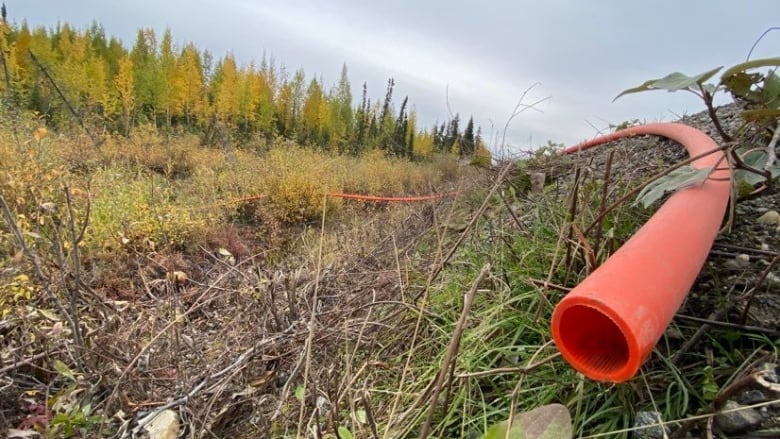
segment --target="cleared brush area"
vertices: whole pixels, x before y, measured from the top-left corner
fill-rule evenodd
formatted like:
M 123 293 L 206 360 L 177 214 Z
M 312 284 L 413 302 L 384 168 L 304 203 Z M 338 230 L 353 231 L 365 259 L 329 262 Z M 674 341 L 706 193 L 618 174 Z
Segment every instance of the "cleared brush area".
M 60 136 L 32 137 L 38 126 L 29 120 L 17 126 L 18 142 L 10 126 L 1 131 L 3 222 L 0 229 L 1 383 L 0 422 L 4 427 L 38 431 L 43 437 L 131 437 L 171 413 L 181 437 L 480 438 L 493 424 L 547 404 L 560 403 L 570 412 L 574 437 L 629 437 L 640 412 L 649 412 L 690 437 L 707 437 L 714 411 L 738 392 L 757 367 L 777 361 L 778 322 L 771 319 L 771 289 L 765 290 L 778 235 L 758 233 L 753 210 L 743 210 L 730 233 L 725 231 L 690 297 L 638 377 L 618 386 L 586 380 L 560 358 L 549 332 L 550 314 L 561 296 L 614 252 L 653 212 L 624 203 L 600 217 L 607 207 L 685 155 L 679 146 L 653 138 L 634 138 L 572 157 L 559 157 L 551 148 L 483 170 L 445 160 L 419 164 L 390 160 L 379 154 L 357 159 L 283 146 L 262 154 L 240 149 L 219 150 L 199 147 L 188 138 L 159 138 L 153 129 L 137 137 L 109 139 L 97 150 L 89 141 Z M 326 197 L 331 190 L 397 196 L 457 192 L 457 196 L 419 203 L 374 205 Z M 733 246 L 757 247 L 758 239 L 769 247 L 756 264 L 733 268 Z M 763 206 L 779 202 L 776 195 L 763 198 Z
M 190 434 L 198 437 L 233 428 L 225 437 L 285 431 L 293 424 L 294 394 L 301 381 L 300 357 L 313 344 L 317 368 L 342 355 L 343 343 L 363 327 L 361 308 L 375 300 L 395 300 L 398 267 L 384 267 L 383 262 L 407 259 L 393 252 L 405 250 L 433 218 L 434 203 L 392 206 L 327 197 L 328 191 L 401 196 L 457 191 L 459 168 L 455 158 L 443 157 L 433 164 L 390 159 L 379 153 L 360 158 L 326 154 L 284 145 L 262 154 L 243 149 L 218 150 L 199 146 L 195 137 L 160 137 L 153 128 L 125 137 L 108 138 L 97 148 L 89 139 L 48 133 L 32 118 L 0 130 L 2 222 L 0 229 L 0 289 L 3 387 L 0 416 L 3 428 L 34 429 L 48 437 L 100 437 L 122 434 L 151 409 L 166 404 L 180 412 Z M 274 409 L 239 425 L 234 410 L 261 395 L 273 398 Z M 329 330 L 309 341 L 309 324 Z

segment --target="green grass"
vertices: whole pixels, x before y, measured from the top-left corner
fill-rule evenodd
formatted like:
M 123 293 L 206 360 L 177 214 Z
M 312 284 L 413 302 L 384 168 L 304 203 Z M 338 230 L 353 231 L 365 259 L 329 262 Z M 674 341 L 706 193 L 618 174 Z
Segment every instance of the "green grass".
M 576 250 L 570 267 L 564 265 L 566 226 L 569 216 L 565 193 L 556 194 L 551 186 L 544 194 L 511 198 L 508 204 L 521 206 L 516 213 L 523 225 L 517 226 L 505 210 L 507 205 L 497 198 L 489 200 L 487 209 L 439 277 L 429 288 L 428 296 L 417 339 L 412 339 L 416 320 L 413 312 L 401 326 L 402 337 L 388 339 L 389 343 L 404 343 L 408 349 L 392 363 L 393 370 L 401 370 L 411 358 L 402 383 L 400 373 L 376 378 L 385 385 L 371 389 L 380 408 L 391 405 L 388 393 L 400 390 L 400 411 L 382 422 L 390 425 L 391 437 L 417 437 L 431 405 L 426 392 L 438 374 L 463 306 L 463 298 L 485 262 L 492 264 L 490 280 L 480 285 L 470 310 L 451 373 L 447 375 L 431 429 L 433 437 L 479 437 L 488 427 L 515 414 L 552 403 L 563 403 L 571 413 L 575 436 L 627 437 L 637 411 L 658 410 L 666 421 L 684 419 L 704 409 L 717 393 L 733 381 L 758 355 L 778 355 L 778 341 L 756 335 L 748 340 L 733 331 L 711 331 L 704 341 L 675 364 L 669 362 L 682 340 L 665 337 L 640 374 L 623 384 L 600 384 L 584 378 L 556 355 L 549 327 L 551 312 L 563 293 L 541 289 L 533 280 L 572 286 L 586 275 L 584 254 Z M 651 212 L 627 205 L 609 214 L 603 223 L 608 247 L 616 248 L 644 222 Z M 582 231 L 596 216 L 601 206 L 601 181 L 590 180 L 581 184 L 576 222 Z M 487 190 L 469 198 L 452 211 L 476 211 Z M 699 326 L 675 322 L 672 327 L 686 340 Z M 610 191 L 610 199 L 617 199 L 632 186 L 620 183 Z M 455 238 L 440 235 L 444 254 Z M 512 368 L 519 369 L 552 358 L 528 371 L 506 372 Z M 612 251 L 605 251 L 597 258 L 601 263 Z M 428 243 L 425 249 L 432 250 L 437 246 Z

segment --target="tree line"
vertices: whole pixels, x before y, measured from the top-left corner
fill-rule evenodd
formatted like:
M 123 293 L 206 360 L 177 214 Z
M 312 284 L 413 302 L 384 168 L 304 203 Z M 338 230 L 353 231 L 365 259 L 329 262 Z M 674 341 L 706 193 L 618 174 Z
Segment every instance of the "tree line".
M 462 131 L 459 115 L 428 130 L 418 127 L 416 112 L 410 107 L 406 96 L 397 110 L 393 103 L 394 79 L 388 79 L 383 100 L 369 99 L 367 84 L 363 83 L 361 100 L 355 105 L 346 64 L 342 68 L 338 81 L 328 88 L 318 77 L 307 77 L 302 68 L 292 72 L 264 54 L 259 64 L 239 65 L 231 52 L 216 60 L 208 50 L 200 50 L 192 42 L 176 45 L 169 29 L 159 39 L 153 29 L 139 29 L 132 47 L 126 48 L 118 38 L 107 36 L 103 27 L 96 23 L 82 31 L 62 22 L 51 30 L 44 27 L 30 28 L 25 21 L 18 25 L 3 22 L 0 40 L 5 80 L 0 81 L 0 90 L 11 106 L 36 113 L 53 127 L 65 128 L 74 123 L 73 111 L 90 126 L 127 135 L 138 125 L 153 124 L 161 130 L 182 130 L 200 134 L 205 143 L 212 142 L 217 134 L 226 132 L 239 141 L 282 138 L 312 147 L 357 155 L 368 149 L 380 148 L 395 156 L 411 158 L 437 152 L 470 156 L 479 151 L 487 152 L 471 117 Z

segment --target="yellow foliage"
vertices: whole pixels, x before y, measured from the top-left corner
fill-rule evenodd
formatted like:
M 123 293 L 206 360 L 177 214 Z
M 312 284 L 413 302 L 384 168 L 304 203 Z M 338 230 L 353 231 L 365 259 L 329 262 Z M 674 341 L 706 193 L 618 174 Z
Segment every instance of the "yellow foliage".
M 490 167 L 492 163 L 492 156 L 489 150 L 485 146 L 484 144 L 480 143 L 477 147 L 473 157 L 470 164 L 483 167 Z
M 163 244 L 175 247 L 182 247 L 209 222 L 207 212 L 176 204 L 176 189 L 165 181 L 142 175 L 134 179 L 132 173 L 120 168 L 110 168 L 94 173 L 94 197 L 92 209 L 92 217 L 88 230 L 88 237 L 91 242 L 102 247 L 131 246 L 142 245 L 149 248 L 150 242 L 154 245 Z
M 24 232 L 34 233 L 51 226 L 54 215 L 67 219 L 67 205 L 62 186 L 69 186 L 77 216 L 85 214 L 87 203 L 91 203 L 89 223 L 84 239 L 86 249 L 101 249 L 152 243 L 159 249 L 166 246 L 183 247 L 203 230 L 228 219 L 234 220 L 248 213 L 257 223 L 310 221 L 320 218 L 324 207 L 327 214 L 338 212 L 344 204 L 353 202 L 325 196 L 333 192 L 383 196 L 426 195 L 436 191 L 442 180 L 453 176 L 438 163 L 415 163 L 385 156 L 381 150 L 372 151 L 360 158 L 339 155 L 291 146 L 278 146 L 263 155 L 247 150 L 203 148 L 194 136 L 173 137 L 162 136 L 153 125 L 137 127 L 130 137 L 108 136 L 100 148 L 94 148 L 86 137 L 51 136 L 35 119 L 25 119 L 18 131 L 32 133 L 32 139 L 18 148 L 9 128 L 0 129 L 0 160 L 4 165 L 0 178 L 0 192 L 8 202 Z M 11 234 L 0 234 L 0 258 L 16 254 Z M 43 214 L 42 205 L 55 206 L 52 213 Z
M 27 302 L 33 299 L 36 289 L 34 285 L 26 274 L 18 274 L 9 281 L 0 281 L 0 317 L 5 317 L 10 313 L 13 306 L 22 303 Z
M 334 162 L 326 156 L 307 149 L 293 148 L 278 148 L 273 150 L 265 157 L 264 164 L 265 171 L 262 177 L 267 191 L 267 201 L 273 215 L 278 219 L 284 222 L 308 221 L 322 217 L 324 202 L 326 213 L 334 211 L 341 201 L 326 198 L 326 194 L 336 187 L 337 177 L 334 172 Z

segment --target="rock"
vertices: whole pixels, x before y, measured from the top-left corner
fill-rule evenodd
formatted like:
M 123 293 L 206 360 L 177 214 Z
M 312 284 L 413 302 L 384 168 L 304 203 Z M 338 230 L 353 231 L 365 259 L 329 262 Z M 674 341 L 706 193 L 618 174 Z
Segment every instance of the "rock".
M 774 210 L 769 210 L 759 217 L 757 220 L 758 223 L 768 225 L 773 225 L 780 226 L 780 213 Z
M 780 277 L 779 277 L 773 273 L 769 272 L 765 278 L 765 282 L 767 286 L 775 288 L 780 287 Z
M 148 434 L 148 439 L 175 439 L 179 436 L 180 426 L 177 414 L 172 410 L 168 409 L 161 412 L 145 426 L 145 429 Z
M 662 419 L 660 413 L 653 411 L 639 411 L 636 416 L 633 427 L 642 429 L 633 431 L 632 435 L 632 439 L 662 439 L 670 434 L 670 429 L 666 426 L 658 426 L 659 419 Z
M 715 418 L 716 425 L 727 435 L 743 433 L 757 428 L 762 422 L 762 418 L 757 410 L 743 406 L 733 401 L 727 401 L 722 410 L 728 412 L 718 414 Z
M 748 268 L 750 264 L 750 256 L 746 254 L 738 254 L 735 258 L 728 261 L 724 264 L 726 268 L 733 270 L 740 270 Z
M 739 403 L 745 405 L 750 405 L 762 403 L 768 401 L 769 399 L 762 391 L 758 390 L 748 390 L 741 395 L 739 399 Z
M 529 172 L 531 188 L 531 193 L 539 193 L 543 192 L 546 178 L 546 174 L 542 172 Z

